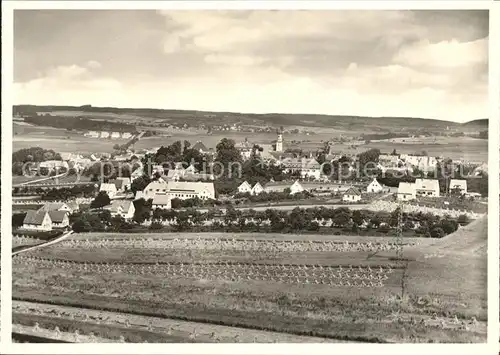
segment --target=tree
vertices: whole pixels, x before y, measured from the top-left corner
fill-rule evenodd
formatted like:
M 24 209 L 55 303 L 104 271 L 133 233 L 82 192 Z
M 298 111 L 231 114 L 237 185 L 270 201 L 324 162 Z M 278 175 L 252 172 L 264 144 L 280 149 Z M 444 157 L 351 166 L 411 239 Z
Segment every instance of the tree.
M 376 165 L 378 162 L 380 154 L 380 150 L 375 148 L 366 151 L 358 155 L 359 166 L 363 175 L 368 176 L 372 176 L 376 170 Z
M 398 155 L 396 149 L 393 149 L 392 153 L 390 154 L 393 156 L 394 156 Z
M 101 209 L 105 206 L 109 205 L 111 201 L 109 197 L 105 191 L 101 191 L 91 203 L 90 206 L 90 208 L 95 209 Z
M 445 233 L 443 229 L 439 227 L 436 227 L 431 230 L 431 237 L 434 238 L 440 238 L 444 237 Z
M 131 190 L 134 194 L 138 191 L 143 191 L 151 181 L 151 179 L 146 175 L 144 175 L 134 180 L 131 184 Z
M 217 176 L 232 177 L 237 176 L 238 170 L 242 160 L 241 155 L 238 149 L 236 149 L 234 140 L 224 138 L 216 145 L 216 157 L 215 161 L 220 164 L 215 165 L 214 174 L 219 175 Z

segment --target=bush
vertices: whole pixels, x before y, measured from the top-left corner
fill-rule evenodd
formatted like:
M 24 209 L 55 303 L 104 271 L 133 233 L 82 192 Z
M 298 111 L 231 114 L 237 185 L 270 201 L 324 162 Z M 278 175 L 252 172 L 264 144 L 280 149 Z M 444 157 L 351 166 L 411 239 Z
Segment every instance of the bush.
M 440 238 L 444 237 L 445 233 L 443 229 L 440 227 L 436 227 L 432 229 L 431 233 L 431 237 L 434 238 Z
M 164 228 L 162 227 L 164 227 L 162 223 L 157 221 L 153 221 L 149 227 L 149 229 L 154 230 L 159 230 Z

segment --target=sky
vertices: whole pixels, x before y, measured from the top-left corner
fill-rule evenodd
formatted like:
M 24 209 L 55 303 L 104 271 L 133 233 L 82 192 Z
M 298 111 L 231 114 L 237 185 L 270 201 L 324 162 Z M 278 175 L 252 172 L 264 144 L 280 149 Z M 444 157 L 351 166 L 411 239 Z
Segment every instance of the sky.
M 488 117 L 488 12 L 483 10 L 364 11 L 358 10 L 300 11 L 296 10 L 276 11 L 219 11 L 81 10 L 16 10 L 14 16 L 14 104 L 57 105 L 79 105 L 224 111 L 255 113 L 299 113 L 345 115 L 417 117 L 441 119 L 461 122 Z

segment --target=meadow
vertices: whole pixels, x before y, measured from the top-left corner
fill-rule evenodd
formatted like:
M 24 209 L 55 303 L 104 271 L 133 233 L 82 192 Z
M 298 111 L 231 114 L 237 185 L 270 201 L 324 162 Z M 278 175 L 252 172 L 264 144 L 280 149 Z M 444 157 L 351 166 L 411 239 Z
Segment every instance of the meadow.
M 482 218 L 440 240 L 428 238 L 418 241 L 408 240 L 404 248 L 405 261 L 395 260 L 394 239 L 381 237 L 368 241 L 358 237 L 295 235 L 259 236 L 255 234 L 160 234 L 153 236 L 128 236 L 95 234 L 75 235 L 59 243 L 15 256 L 13 260 L 13 300 L 30 302 L 35 310 L 48 304 L 75 309 L 120 313 L 195 324 L 192 332 L 179 334 L 186 343 L 198 338 L 214 341 L 202 327 L 209 325 L 229 326 L 240 338 L 226 337 L 226 341 L 235 342 L 247 339 L 249 332 L 258 330 L 275 334 L 318 337 L 330 341 L 411 342 L 481 342 L 486 340 L 486 219 Z M 84 321 L 93 327 L 110 326 L 109 321 Z M 139 329 L 129 325 L 128 331 L 134 333 L 134 340 L 142 340 Z M 271 335 L 256 341 L 283 341 L 280 337 Z M 20 309 L 15 312 L 15 320 L 28 311 Z M 52 319 L 60 317 L 41 312 L 44 316 Z M 40 327 L 50 321 L 39 319 Z M 53 322 L 46 327 L 53 329 Z

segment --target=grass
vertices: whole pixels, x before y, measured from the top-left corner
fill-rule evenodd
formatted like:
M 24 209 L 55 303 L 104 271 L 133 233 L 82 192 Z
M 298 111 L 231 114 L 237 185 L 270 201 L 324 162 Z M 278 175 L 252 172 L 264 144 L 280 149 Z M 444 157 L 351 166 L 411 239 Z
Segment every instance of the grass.
M 408 251 L 407 255 L 411 260 L 408 265 L 409 274 L 406 297 L 398 302 L 396 295 L 400 294 L 400 272 L 395 272 L 383 289 L 364 289 L 318 285 L 285 284 L 260 281 L 232 282 L 215 278 L 210 280 L 169 277 L 163 273 L 138 275 L 128 272 L 113 273 L 80 271 L 57 266 L 45 267 L 13 264 L 13 297 L 18 299 L 179 319 L 299 334 L 332 337 L 339 340 L 350 336 L 352 340 L 426 342 L 430 340 L 441 342 L 475 342 L 484 341 L 486 334 L 478 330 L 463 331 L 456 329 L 442 329 L 436 326 L 410 324 L 409 317 L 430 317 L 434 312 L 443 317 L 450 317 L 486 319 L 486 290 L 485 277 L 475 277 L 486 271 L 480 266 L 481 259 L 464 263 L 459 254 L 451 255 L 447 258 L 421 259 L 427 250 L 440 250 L 446 246 L 459 251 L 455 236 L 450 236 L 423 246 L 417 246 Z M 301 252 L 267 256 L 264 260 L 259 260 L 255 254 L 238 252 L 190 253 L 184 250 L 142 249 L 137 247 L 84 249 L 83 245 L 72 248 L 65 242 L 28 254 L 52 258 L 98 262 L 115 260 L 125 263 L 167 261 L 207 261 L 236 260 L 249 262 L 349 264 L 391 263 L 389 253 L 376 255 L 367 261 L 368 253 L 323 253 Z M 483 220 L 461 230 L 458 237 L 471 239 L 471 231 L 478 234 L 476 244 L 481 240 Z M 397 322 L 388 320 L 392 314 L 398 311 L 408 319 Z M 73 237 L 77 240 L 86 239 L 84 235 Z M 91 235 L 91 239 L 99 239 L 99 235 Z M 171 237 L 185 236 L 187 234 L 175 234 Z M 424 307 L 419 302 L 426 299 Z M 248 234 L 241 238 L 250 238 Z

